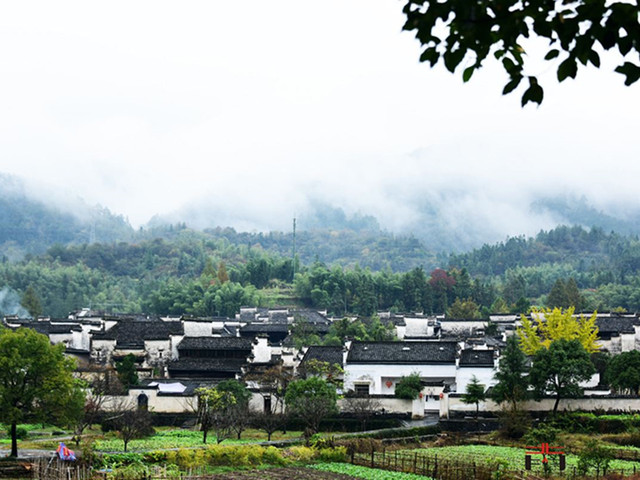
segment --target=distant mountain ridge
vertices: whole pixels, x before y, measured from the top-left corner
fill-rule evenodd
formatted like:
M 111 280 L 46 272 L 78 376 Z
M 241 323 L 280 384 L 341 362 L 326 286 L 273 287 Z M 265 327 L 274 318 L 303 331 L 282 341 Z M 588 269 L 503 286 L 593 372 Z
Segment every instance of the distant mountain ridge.
M 108 209 L 98 206 L 90 207 L 83 203 L 77 202 L 77 215 L 36 199 L 30 194 L 21 180 L 13 176 L 0 174 L 0 255 L 12 260 L 20 259 L 26 254 L 36 254 L 41 253 L 54 244 L 82 244 L 80 243 L 127 241 L 133 238 L 133 229 L 124 217 L 112 214 Z
M 375 216 L 363 211 L 347 214 L 343 208 L 332 204 L 328 200 L 310 199 L 306 209 L 297 213 L 297 253 L 303 262 L 309 263 L 315 260 L 346 265 L 358 264 L 372 268 L 388 268 L 398 271 L 420 266 L 428 267 L 445 265 L 450 252 L 464 253 L 501 239 L 519 237 L 483 227 L 482 220 L 467 221 L 474 213 L 465 210 L 459 218 L 438 207 L 444 204 L 450 205 L 456 201 L 455 192 L 433 192 L 420 201 L 420 214 L 405 231 L 388 232 Z M 181 225 L 196 229 L 216 238 L 225 237 L 228 241 L 260 246 L 281 255 L 290 255 L 292 251 L 292 227 L 284 232 L 248 233 L 215 222 L 217 218 L 231 220 L 234 211 L 221 213 L 212 208 L 207 210 L 204 205 L 182 210 L 186 217 L 170 222 L 176 215 L 158 215 L 139 231 L 134 230 L 125 218 L 99 206 L 91 207 L 79 199 L 62 205 L 36 198 L 19 177 L 0 174 L 0 256 L 14 261 L 28 254 L 38 254 L 55 244 L 69 244 L 131 242 L 147 239 L 155 235 L 166 239 L 172 235 L 170 225 Z M 640 210 L 631 210 L 624 216 L 603 212 L 590 205 L 587 198 L 567 195 L 541 196 L 530 203 L 529 210 L 531 214 L 530 231 L 548 230 L 558 225 L 576 225 L 586 228 L 594 227 L 624 234 L 640 234 Z M 537 224 L 542 217 L 550 219 L 551 226 Z M 198 216 L 198 221 L 191 224 L 190 213 Z

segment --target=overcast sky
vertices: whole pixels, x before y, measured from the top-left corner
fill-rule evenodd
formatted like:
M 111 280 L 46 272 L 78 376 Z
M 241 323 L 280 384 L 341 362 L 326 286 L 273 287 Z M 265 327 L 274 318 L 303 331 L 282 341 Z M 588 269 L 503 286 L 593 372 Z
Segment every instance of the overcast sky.
M 584 193 L 599 208 L 637 207 L 637 181 L 640 168 L 637 113 L 640 86 L 625 87 L 605 55 L 602 69 L 580 69 L 577 80 L 556 85 L 554 68 L 539 63 L 532 68 L 546 88 L 543 106 L 519 107 L 521 91 L 503 98 L 500 93 L 507 78 L 498 68 L 488 66 L 465 85 L 459 76 L 418 63 L 420 48 L 412 33 L 402 32 L 402 2 L 394 0 L 252 1 L 210 1 L 169 2 L 157 1 L 2 2 L 0 15 L 0 171 L 51 184 L 63 198 L 80 197 L 128 217 L 134 226 L 146 223 L 155 213 L 174 212 L 187 203 L 207 201 L 242 228 L 287 229 L 293 213 L 303 211 L 310 198 L 323 199 L 348 211 L 376 214 L 386 228 L 396 229 L 415 221 L 426 198 L 436 204 L 446 191 L 450 219 L 473 217 L 515 234 L 524 232 L 530 222 L 525 208 L 533 194 Z

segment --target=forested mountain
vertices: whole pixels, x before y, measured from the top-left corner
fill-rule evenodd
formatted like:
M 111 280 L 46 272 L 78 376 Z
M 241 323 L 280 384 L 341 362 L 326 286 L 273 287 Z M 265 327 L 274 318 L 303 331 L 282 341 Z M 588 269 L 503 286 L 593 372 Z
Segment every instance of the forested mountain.
M 295 238 L 295 262 L 293 232 L 248 233 L 219 227 L 196 231 L 184 224 L 164 225 L 159 223 L 134 231 L 125 218 L 111 214 L 107 209 L 81 204 L 75 215 L 32 198 L 18 179 L 0 175 L 0 314 L 19 312 L 18 300 L 28 294 L 31 312 L 60 317 L 75 309 L 89 306 L 106 310 L 165 314 L 234 315 L 242 305 L 294 304 L 328 310 L 332 314 L 372 315 L 376 310 L 415 311 L 474 317 L 494 312 L 525 311 L 531 304 L 541 306 L 574 305 L 581 309 L 640 309 L 640 242 L 637 237 L 614 233 L 598 227 L 562 226 L 538 233 L 535 237 L 515 237 L 462 254 L 436 254 L 417 237 L 385 233 L 373 217 L 358 214 L 348 217 L 342 210 L 318 203 L 312 216 L 301 216 Z M 538 208 L 606 221 L 616 220 L 571 199 L 539 203 Z
M 140 232 L 138 243 L 87 244 L 51 247 L 46 253 L 17 262 L 4 261 L 0 266 L 0 284 L 23 297 L 30 290 L 30 304 L 41 304 L 34 312 L 60 317 L 75 309 L 88 306 L 104 310 L 166 314 L 216 315 L 233 316 L 241 305 L 272 306 L 278 304 L 290 304 L 328 310 L 332 315 L 354 314 L 368 316 L 380 310 L 446 313 L 455 317 L 478 317 L 494 312 L 523 312 L 532 304 L 542 306 L 574 305 L 581 309 L 611 310 L 615 308 L 640 309 L 640 243 L 637 238 L 605 233 L 599 229 L 586 230 L 580 227 L 560 227 L 528 239 L 518 237 L 494 246 L 487 245 L 468 254 L 452 256 L 448 269 L 414 267 L 401 272 L 318 261 L 302 262 L 298 256 L 293 262 L 284 234 L 242 234 L 229 229 L 205 233 L 192 231 L 183 226 L 175 226 L 160 232 L 167 238 L 156 238 L 151 231 Z M 2 313 L 13 313 L 6 304 Z M 283 255 L 272 252 L 279 248 L 285 251 Z
M 80 244 L 94 241 L 109 242 L 130 240 L 133 236 L 133 230 L 127 221 L 121 216 L 114 215 L 105 208 L 88 206 L 78 199 L 75 205 L 75 215 L 43 201 L 35 200 L 33 196 L 28 194 L 23 183 L 15 177 L 0 174 L 0 256 L 13 260 L 21 258 L 26 254 L 36 254 L 41 253 L 54 244 Z
M 492 246 L 486 245 L 471 252 L 450 257 L 450 267 L 465 269 L 473 276 L 482 279 L 491 279 L 496 284 L 501 285 L 504 299 L 508 302 L 513 302 L 522 297 L 533 299 L 536 303 L 544 303 L 544 296 L 550 293 L 558 279 L 565 281 L 573 279 L 584 295 L 583 307 L 605 309 L 621 307 L 631 310 L 640 310 L 640 242 L 637 236 L 625 236 L 614 233 L 605 233 L 603 229 L 561 226 L 549 231 L 542 231 L 533 238 L 516 237 Z

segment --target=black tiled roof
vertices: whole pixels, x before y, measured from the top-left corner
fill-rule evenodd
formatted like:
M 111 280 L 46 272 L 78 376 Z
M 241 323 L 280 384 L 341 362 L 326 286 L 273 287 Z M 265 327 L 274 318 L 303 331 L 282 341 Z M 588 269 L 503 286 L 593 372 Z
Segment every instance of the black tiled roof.
M 238 332 L 238 328 L 235 326 L 224 325 L 220 328 L 215 328 L 212 330 L 215 335 L 219 335 L 223 337 L 236 337 Z
M 312 359 L 333 364 L 343 365 L 343 346 L 310 346 L 301 361 L 301 367 L 307 362 Z
M 185 315 L 181 316 L 181 320 L 191 322 L 201 322 L 205 323 L 216 322 L 227 322 L 231 320 L 227 317 L 216 316 L 208 317 L 196 317 Z
M 494 367 L 494 350 L 479 350 L 467 349 L 462 351 L 459 364 L 460 367 Z
M 240 333 L 261 333 L 280 332 L 286 334 L 289 330 L 288 324 L 284 323 L 264 323 L 258 322 L 256 323 L 250 323 L 240 328 Z
M 171 335 L 184 335 L 183 327 L 181 322 L 166 321 L 158 320 L 125 320 L 119 322 L 107 331 L 93 334 L 93 339 L 104 340 L 116 340 L 118 345 L 144 345 L 144 340 L 168 340 Z
M 241 373 L 242 367 L 248 363 L 243 359 L 217 359 L 187 358 L 183 358 L 176 361 L 171 362 L 167 365 L 170 372 L 188 372 L 194 374 L 204 372 L 226 372 Z
M 294 319 L 304 321 L 315 324 L 330 324 L 330 322 L 325 316 L 314 310 L 304 309 L 293 310 Z
M 370 363 L 374 364 L 378 363 L 421 364 L 435 363 L 442 364 L 455 364 L 457 342 L 353 342 L 347 357 L 347 363 Z
M 238 337 L 184 337 L 178 345 L 178 350 L 252 350 L 252 340 L 248 338 Z
M 56 334 L 68 334 L 74 331 L 82 331 L 82 327 L 78 324 L 66 324 L 52 323 L 49 321 L 32 321 L 28 322 L 21 322 L 21 327 L 30 328 L 34 330 L 39 333 L 47 335 Z
M 286 311 L 269 311 L 269 321 L 275 323 L 285 323 L 285 325 L 288 321 L 288 312 Z
M 609 335 L 619 333 L 635 333 L 634 325 L 640 324 L 640 321 L 634 317 L 598 317 L 596 320 L 596 324 L 601 334 L 607 334 Z

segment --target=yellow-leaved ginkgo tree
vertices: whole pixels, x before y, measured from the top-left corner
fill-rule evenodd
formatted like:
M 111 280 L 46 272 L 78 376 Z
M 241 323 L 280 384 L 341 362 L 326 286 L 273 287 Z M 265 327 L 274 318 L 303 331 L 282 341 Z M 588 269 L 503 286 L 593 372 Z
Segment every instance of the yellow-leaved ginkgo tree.
M 517 330 L 521 348 L 525 354 L 532 355 L 544 347 L 548 349 L 553 341 L 562 339 L 567 340 L 577 339 L 588 353 L 597 352 L 601 346 L 597 343 L 598 337 L 598 328 L 596 324 L 597 312 L 588 317 L 581 315 L 574 315 L 574 307 L 564 310 L 560 308 L 548 309 L 533 309 L 531 313 L 531 319 L 521 314 L 521 325 Z

